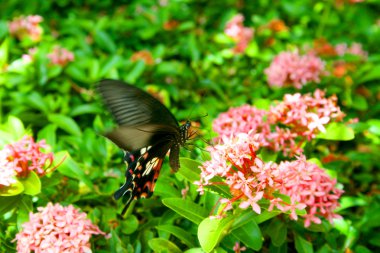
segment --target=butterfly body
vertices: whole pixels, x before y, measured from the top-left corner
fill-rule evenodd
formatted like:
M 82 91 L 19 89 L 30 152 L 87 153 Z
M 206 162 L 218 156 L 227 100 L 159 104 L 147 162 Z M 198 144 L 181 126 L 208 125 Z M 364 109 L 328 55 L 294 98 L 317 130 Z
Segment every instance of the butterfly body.
M 127 165 L 126 174 L 125 172 L 126 181 L 114 195 L 115 199 L 122 199 L 125 204 L 124 212 L 133 199 L 146 198 L 150 197 L 153 193 L 154 187 L 166 154 L 170 151 L 169 160 L 170 166 L 175 172 L 180 168 L 179 157 L 180 147 L 185 145 L 186 142 L 192 135 L 189 130 L 191 125 L 189 121 L 180 126 L 175 118 L 165 106 L 146 92 L 134 86 L 115 80 L 104 80 L 99 83 L 98 89 L 105 103 L 118 123 L 118 127 L 104 135 L 125 151 L 125 155 L 124 159 Z

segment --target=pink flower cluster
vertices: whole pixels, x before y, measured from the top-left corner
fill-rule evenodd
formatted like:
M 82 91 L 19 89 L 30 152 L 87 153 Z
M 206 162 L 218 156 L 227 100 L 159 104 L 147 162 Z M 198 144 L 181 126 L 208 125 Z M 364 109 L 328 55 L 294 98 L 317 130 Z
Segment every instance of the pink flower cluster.
M 333 218 L 338 218 L 339 216 L 333 213 L 334 209 L 339 206 L 338 200 L 343 191 L 336 188 L 336 180 L 332 179 L 321 169 L 317 165 L 307 162 L 303 156 L 297 158 L 297 160 L 290 162 L 283 162 L 279 164 L 269 162 L 268 164 L 264 162 L 256 156 L 256 152 L 260 146 L 258 135 L 240 133 L 231 138 L 224 137 L 223 143 L 209 148 L 211 155 L 211 160 L 204 163 L 201 167 L 201 177 L 200 181 L 194 183 L 199 186 L 199 190 L 202 194 L 205 186 L 220 184 L 224 184 L 228 186 L 232 197 L 229 199 L 224 198 L 220 202 L 226 205 L 217 216 L 221 216 L 228 210 L 234 208 L 234 203 L 237 203 L 239 208 L 243 209 L 251 207 L 253 211 L 259 214 L 261 213 L 261 207 L 258 202 L 264 198 L 270 202 L 268 210 L 271 211 L 275 208 L 280 211 L 290 213 L 290 218 L 294 220 L 299 219 L 296 211 L 305 209 L 307 214 L 302 217 L 305 218 L 304 226 L 307 227 L 312 223 L 321 223 L 320 217 L 326 217 L 331 223 Z M 290 201 L 283 200 L 279 194 L 290 196 Z M 212 180 L 216 178 L 222 178 L 223 182 L 217 182 Z
M 15 241 L 17 241 L 17 253 L 28 253 L 32 251 L 42 253 L 57 253 L 61 252 L 76 253 L 92 252 L 90 243 L 89 241 L 92 235 L 104 235 L 106 234 L 102 231 L 88 219 L 86 213 L 82 213 L 71 205 L 64 207 L 59 204 L 48 203 L 47 207 L 39 207 L 37 213 L 30 213 L 29 217 L 29 221 L 22 225 L 22 230 L 16 236 Z
M 36 15 L 31 15 L 29 16 L 16 18 L 9 23 L 9 28 L 10 34 L 18 38 L 18 39 L 29 38 L 33 41 L 37 42 L 41 40 L 42 35 L 43 31 L 40 25 L 39 25 L 43 20 L 42 16 Z
M 270 65 L 265 71 L 270 86 L 278 86 L 280 87 L 290 85 L 288 86 L 293 86 L 298 89 L 302 88 L 302 86 L 309 82 L 320 82 L 320 76 L 325 75 L 325 63 L 318 57 L 313 54 L 300 55 L 297 51 L 295 52 L 283 52 L 276 56 Z
M 257 134 L 257 141 L 261 147 L 266 147 L 276 151 L 283 151 L 284 155 L 294 156 L 302 153 L 301 145 L 307 140 L 314 138 L 319 133 L 325 131 L 325 125 L 330 122 L 335 121 L 342 121 L 344 114 L 337 105 L 337 100 L 336 95 L 325 99 L 325 92 L 320 90 L 316 90 L 313 95 L 308 94 L 304 95 L 297 93 L 293 95 L 288 94 L 284 96 L 284 100 L 276 105 L 271 107 L 269 111 L 261 110 L 248 105 L 230 109 L 226 112 L 221 114 L 213 121 L 213 130 L 221 136 L 216 141 L 223 141 L 224 135 L 228 138 L 239 133 L 248 133 L 252 131 Z
M 41 152 L 41 149 L 47 149 L 48 147 L 44 140 L 36 143 L 33 138 L 29 136 L 25 136 L 24 138 L 17 142 L 10 144 L 6 145 L 1 152 L 5 158 L 6 163 L 8 168 L 16 172 L 18 177 L 27 177 L 31 171 L 36 172 L 39 176 L 43 176 L 47 173 L 47 169 L 52 165 L 53 159 L 53 153 L 45 153 Z
M 237 43 L 234 49 L 235 54 L 236 53 L 243 53 L 248 45 L 253 36 L 254 32 L 253 28 L 244 27 L 243 20 L 244 22 L 244 16 L 240 14 L 238 14 L 232 18 L 226 25 L 224 30 L 225 34 L 231 38 Z
M 278 123 L 292 127 L 298 136 L 302 136 L 307 137 L 308 140 L 315 138 L 315 135 L 320 132 L 325 132 L 324 125 L 331 121 L 332 118 L 336 121 L 341 121 L 345 115 L 337 105 L 337 98 L 335 95 L 325 99 L 325 92 L 321 90 L 317 89 L 311 97 L 309 94 L 303 95 L 297 93 L 293 95 L 289 94 L 286 94 L 283 101 L 272 107 L 268 116 L 268 121 L 273 124 L 278 124 Z
M 368 57 L 368 52 L 364 51 L 361 44 L 359 43 L 353 43 L 349 48 L 346 43 L 340 43 L 342 44 L 337 44 L 335 47 L 337 54 L 341 56 L 346 54 L 350 54 L 359 56 L 365 59 Z
M 244 105 L 239 107 L 230 109 L 226 112 L 219 115 L 217 119 L 214 120 L 213 125 L 213 130 L 221 136 L 226 136 L 228 137 L 237 133 L 247 133 L 253 129 L 256 133 L 267 131 L 268 125 L 264 121 L 263 117 L 267 115 L 268 112 L 264 110 L 261 110 L 249 105 Z
M 62 66 L 62 67 L 66 65 L 70 62 L 74 61 L 74 54 L 66 49 L 64 48 L 59 47 L 55 47 L 52 53 L 48 54 L 47 58 L 48 57 L 53 65 L 58 65 Z
M 0 188 L 5 186 L 9 186 L 16 182 L 15 176 L 16 178 L 16 173 L 14 169 L 13 164 L 9 163 L 7 159 L 8 155 L 6 150 L 1 150 L 0 153 Z

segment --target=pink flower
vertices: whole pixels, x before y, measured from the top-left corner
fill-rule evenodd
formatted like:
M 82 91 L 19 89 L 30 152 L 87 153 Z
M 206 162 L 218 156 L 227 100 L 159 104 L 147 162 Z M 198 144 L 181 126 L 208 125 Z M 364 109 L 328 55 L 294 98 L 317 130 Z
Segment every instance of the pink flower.
M 46 144 L 44 140 L 38 142 L 34 142 L 33 138 L 29 136 L 25 136 L 24 138 L 19 141 L 5 146 L 4 149 L 7 155 L 6 160 L 9 166 L 16 172 L 18 177 L 27 177 L 30 171 L 34 171 L 40 176 L 44 176 L 48 170 L 51 166 L 53 161 L 53 153 L 45 153 L 41 152 L 41 149 L 46 149 L 50 147 Z
M 9 23 L 9 28 L 10 34 L 18 38 L 18 39 L 29 38 L 33 41 L 36 42 L 40 41 L 42 36 L 43 31 L 40 25 L 39 25 L 43 20 L 42 16 L 36 15 L 30 15 L 32 16 L 20 17 L 16 18 Z
M 299 136 L 305 137 L 308 140 L 315 138 L 316 134 L 325 131 L 324 125 L 332 121 L 341 121 L 345 115 L 336 104 L 337 104 L 337 99 L 335 95 L 329 98 L 325 98 L 325 92 L 317 89 L 312 96 L 309 94 L 302 95 L 298 93 L 293 95 L 288 94 L 284 96 L 284 101 L 271 108 L 268 114 L 268 122 L 271 124 L 279 124 L 289 126 L 291 130 Z
M 16 182 L 15 176 L 16 178 L 16 172 L 14 169 L 13 163 L 8 162 L 7 159 L 7 158 L 9 155 L 6 149 L 0 151 L 0 188 L 5 186 L 9 186 Z
M 236 53 L 243 53 L 248 45 L 253 36 L 254 32 L 255 31 L 251 28 L 244 27 L 243 20 L 244 22 L 244 16 L 240 14 L 238 14 L 232 18 L 226 25 L 224 30 L 226 35 L 230 37 L 237 43 L 234 49 L 235 54 Z
M 78 253 L 91 252 L 91 246 L 89 240 L 93 234 L 98 235 L 98 234 L 105 235 L 101 230 L 88 219 L 86 213 L 82 213 L 71 205 L 64 207 L 59 204 L 48 203 L 47 207 L 38 207 L 38 213 L 29 213 L 29 221 L 22 225 L 22 230 L 16 235 L 15 240 L 17 243 L 17 252 L 21 253 L 38 252 L 42 253 L 55 252 L 67 252 Z
M 243 246 L 244 247 L 240 247 L 240 243 L 238 242 L 236 242 L 233 248 L 233 249 L 235 253 L 239 253 L 246 250 L 247 248 Z
M 225 199 L 221 202 L 226 204 L 221 213 L 232 208 L 232 204 L 237 201 L 241 201 L 239 207 L 244 209 L 250 206 L 255 213 L 260 213 L 261 209 L 257 202 L 272 192 L 273 180 L 273 173 L 274 168 L 271 163 L 264 163 L 261 159 L 257 158 L 255 152 L 258 148 L 257 137 L 251 134 L 239 134 L 228 141 L 224 139 L 224 143 L 209 148 L 212 157 L 210 161 L 206 161 L 201 167 L 201 180 L 194 183 L 199 185 L 199 191 L 203 194 L 203 187 L 215 184 L 211 180 L 216 177 L 220 177 L 224 179 L 224 184 L 228 186 L 233 197 L 230 199 Z
M 302 153 L 301 145 L 306 141 L 314 138 L 319 133 L 325 131 L 325 126 L 330 122 L 337 121 L 341 121 L 345 115 L 341 111 L 337 104 L 337 99 L 335 95 L 325 99 L 325 92 L 320 90 L 316 90 L 313 95 L 308 94 L 302 95 L 298 93 L 293 95 L 289 94 L 285 95 L 283 101 L 271 107 L 269 111 L 264 111 L 248 105 L 230 109 L 226 112 L 219 115 L 213 122 L 213 130 L 220 135 L 215 140 L 222 143 L 230 138 L 235 136 L 240 133 L 248 134 L 250 132 L 256 134 L 256 141 L 259 147 L 266 147 L 275 151 L 283 151 L 284 155 L 294 156 Z
M 320 82 L 320 76 L 325 75 L 325 65 L 323 61 L 319 58 L 313 54 L 301 55 L 297 52 L 283 52 L 276 56 L 269 67 L 265 71 L 268 78 L 268 82 L 270 86 L 280 86 L 278 87 L 289 85 L 293 86 L 298 89 L 300 89 L 304 85 L 309 82 Z
M 48 57 L 53 65 L 57 65 L 64 66 L 68 64 L 70 62 L 74 61 L 74 54 L 66 49 L 64 48 L 59 47 L 55 47 L 52 53 L 48 54 Z
M 223 198 L 220 203 L 224 205 L 216 217 L 222 217 L 225 212 L 236 207 L 244 209 L 251 207 L 254 212 L 261 214 L 261 207 L 259 201 L 266 198 L 269 202 L 268 212 L 275 208 L 282 212 L 290 212 L 290 218 L 294 220 L 298 219 L 296 211 L 305 209 L 308 214 L 304 216 L 305 220 L 305 227 L 309 226 L 311 222 L 316 223 L 320 223 L 321 216 L 332 222 L 333 218 L 337 218 L 340 216 L 333 212 L 339 205 L 338 200 L 343 192 L 341 189 L 336 188 L 336 180 L 330 178 L 324 170 L 320 169 L 317 165 L 310 163 L 302 156 L 291 162 L 282 162 L 279 164 L 268 162 L 267 164 L 256 156 L 256 150 L 258 149 L 257 136 L 250 134 L 239 134 L 229 140 L 224 140 L 222 144 L 209 148 L 211 155 L 211 160 L 206 162 L 200 167 L 201 171 L 201 181 L 195 182 L 199 187 L 198 191 L 203 192 L 205 186 L 216 185 L 222 184 L 228 186 L 232 197 L 229 199 Z M 280 194 L 289 196 L 290 202 L 285 201 L 276 194 Z
M 256 132 L 260 132 L 268 127 L 263 121 L 263 117 L 267 114 L 267 111 L 258 109 L 249 105 L 244 105 L 236 108 L 232 108 L 225 113 L 221 113 L 218 117 L 213 123 L 213 130 L 218 133 L 222 136 L 229 136 L 234 135 L 238 133 L 247 133 L 252 130 Z M 267 132 L 270 129 L 265 129 Z
M 363 59 L 367 59 L 368 55 L 368 52 L 364 51 L 361 44 L 359 43 L 354 42 L 349 48 L 346 43 L 337 44 L 335 47 L 337 54 L 342 56 L 346 54 L 350 54 L 359 56 Z
M 333 212 L 339 205 L 338 200 L 343 192 L 341 189 L 336 188 L 336 180 L 329 177 L 324 170 L 320 168 L 315 164 L 306 161 L 305 157 L 301 156 L 296 161 L 288 162 L 281 162 L 278 167 L 279 174 L 277 175 L 281 178 L 281 182 L 279 185 L 279 192 L 291 197 L 292 205 L 288 205 L 284 211 L 292 210 L 291 218 L 295 220 L 297 216 L 294 211 L 300 207 L 306 207 L 307 215 L 304 216 L 305 220 L 305 227 L 309 226 L 311 222 L 316 223 L 320 223 L 319 217 L 323 217 L 327 219 L 332 223 L 334 218 L 338 218 L 341 217 Z M 298 203 L 299 207 L 291 207 L 296 203 Z

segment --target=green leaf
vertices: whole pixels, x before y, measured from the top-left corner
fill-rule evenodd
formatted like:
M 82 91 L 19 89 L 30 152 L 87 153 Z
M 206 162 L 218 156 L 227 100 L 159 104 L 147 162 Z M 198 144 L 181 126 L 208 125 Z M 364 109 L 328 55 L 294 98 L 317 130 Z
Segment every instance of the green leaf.
M 116 45 L 112 39 L 109 35 L 109 34 L 105 32 L 100 30 L 96 30 L 94 35 L 94 39 L 97 44 L 104 50 L 105 50 L 110 53 L 114 53 L 115 52 L 117 48 Z
M 58 164 L 64 160 L 63 163 L 58 166 L 57 171 L 58 171 L 62 174 L 70 178 L 73 178 L 83 182 L 83 183 L 91 189 L 93 189 L 93 184 L 89 178 L 83 171 L 76 162 L 72 159 L 67 151 L 63 151 L 55 154 L 55 158 L 53 164 L 55 166 L 59 165 Z
M 181 195 L 180 191 L 172 184 L 172 179 L 164 176 L 160 176 L 157 181 L 156 183 L 155 190 L 155 194 L 156 194 L 164 198 L 180 197 Z
M 8 63 L 9 47 L 9 40 L 7 37 L 2 43 L 0 46 L 0 66 L 4 66 Z
M 325 133 L 320 133 L 316 138 L 328 140 L 347 141 L 354 139 L 354 133 L 353 129 L 347 126 L 342 123 L 338 123 L 334 122 L 327 125 Z
M 344 209 L 352 207 L 361 206 L 366 206 L 368 203 L 362 198 L 358 197 L 344 196 L 345 197 L 341 197 L 339 203 L 340 203 L 340 207 L 339 207 L 334 211 L 338 212 Z
M 56 134 L 57 126 L 54 124 L 48 124 L 42 129 L 38 132 L 38 140 L 40 140 L 44 139 L 46 142 L 48 144 L 53 147 L 56 145 L 56 141 L 57 137 Z
M 156 227 L 157 230 L 161 230 L 169 233 L 181 240 L 182 242 L 190 248 L 192 248 L 196 246 L 191 239 L 192 239 L 192 235 L 187 231 L 179 227 L 171 225 L 161 225 Z
M 49 122 L 50 121 L 55 124 L 60 128 L 68 133 L 78 137 L 82 135 L 82 133 L 79 127 L 75 121 L 71 118 L 64 115 L 58 114 L 52 114 L 48 115 Z
M 365 97 L 357 94 L 355 94 L 352 100 L 352 108 L 362 111 L 364 111 L 368 109 L 368 105 L 367 101 Z
M 111 69 L 116 68 L 119 63 L 121 62 L 122 58 L 118 55 L 113 55 L 103 64 L 102 65 L 99 75 L 97 79 L 99 79 L 107 75 L 111 70 Z
M 133 67 L 132 70 L 130 70 L 126 77 L 126 81 L 129 83 L 133 84 L 137 82 L 136 81 L 143 73 L 145 68 L 145 64 L 144 61 L 140 60 L 136 62 Z
M 73 117 L 80 115 L 87 114 L 97 114 L 102 112 L 101 108 L 97 105 L 93 104 L 81 104 L 83 105 L 79 105 L 71 109 L 70 116 Z
M 22 198 L 22 195 L 15 195 L 17 196 L 12 196 L 6 197 L 0 196 L 0 215 L 2 215 L 9 211 L 18 206 L 19 203 Z
M 380 120 L 378 119 L 371 119 L 367 121 L 367 123 L 369 126 L 368 132 L 369 131 L 376 135 L 380 136 Z
M 255 217 L 255 220 L 257 224 L 260 224 L 280 214 L 282 212 L 276 211 L 272 211 L 270 212 L 266 210 L 264 210 L 261 214 Z
M 88 82 L 88 77 L 85 73 L 85 71 L 75 64 L 70 64 L 65 70 L 68 76 L 77 81 L 84 82 L 84 83 Z
M 310 253 L 314 252 L 313 249 L 312 244 L 308 241 L 299 235 L 300 234 L 295 234 L 295 247 L 298 253 Z
M 180 215 L 188 219 L 197 225 L 201 223 L 202 220 L 208 216 L 208 211 L 202 207 L 196 204 L 189 200 L 187 200 L 180 198 L 167 198 L 162 200 L 163 204 L 179 214 Z
M 259 98 L 254 100 L 253 104 L 256 108 L 264 110 L 269 110 L 270 108 L 270 106 L 272 102 L 270 99 L 268 99 Z
M 41 182 L 39 176 L 33 171 L 31 171 L 27 177 L 19 179 L 22 184 L 23 184 L 24 188 L 24 193 L 33 196 L 39 194 L 41 191 Z
M 352 246 L 359 236 L 359 232 L 358 229 L 353 226 L 351 220 L 338 219 L 334 219 L 334 228 L 335 228 L 341 233 L 345 235 L 346 237 L 345 241 L 342 247 L 343 248 L 348 248 Z M 370 223 L 377 223 L 372 221 Z
M 139 223 L 139 222 L 136 216 L 134 215 L 128 215 L 125 219 L 121 221 L 121 233 L 126 234 L 128 235 L 133 233 L 138 229 Z
M 40 94 L 41 93 L 35 92 L 33 92 L 27 96 L 26 99 L 29 106 L 36 109 L 40 110 L 42 112 L 47 113 L 49 108 L 48 107 L 47 103 L 45 102 L 43 98 Z
M 20 231 L 22 228 L 22 224 L 29 220 L 29 213 L 33 211 L 33 206 L 32 199 L 30 196 L 24 195 L 19 203 L 18 207 L 17 218 L 17 227 Z
M 198 228 L 198 239 L 203 250 L 207 252 L 211 252 L 219 243 L 228 232 L 233 222 L 233 216 L 231 216 L 221 219 L 212 219 L 208 217 L 201 222 Z
M 257 251 L 261 249 L 263 243 L 262 234 L 260 229 L 256 222 L 255 223 L 254 219 L 249 219 L 244 225 L 240 226 L 236 229 L 233 228 L 232 234 L 237 240 L 242 242 L 248 247 Z
M 359 78 L 358 83 L 364 83 L 370 81 L 376 80 L 380 80 L 380 66 L 378 65 L 374 65 L 376 66 L 372 66 L 368 72 L 362 75 L 363 77 L 364 78 Z
M 39 52 L 38 55 L 38 56 L 35 62 L 35 69 L 38 74 L 36 75 L 38 82 L 38 83 L 40 86 L 44 86 L 47 82 L 48 78 L 48 71 L 46 59 L 47 60 L 44 56 L 46 57 L 46 56 Z
M 9 186 L 4 186 L 0 187 L 0 196 L 13 196 L 18 195 L 24 191 L 24 186 L 21 182 L 17 180 L 16 182 Z
M 260 50 L 258 45 L 256 41 L 254 40 L 252 40 L 252 43 L 251 41 L 246 49 L 246 54 L 250 57 L 256 57 L 260 55 Z
M 280 247 L 285 241 L 287 237 L 287 228 L 285 224 L 285 223 L 278 219 L 273 219 L 267 229 L 267 233 L 271 239 L 272 243 L 277 247 Z
M 199 161 L 193 160 L 189 158 L 180 157 L 180 162 L 181 166 L 179 169 L 178 173 L 180 174 L 190 182 L 193 183 L 200 180 L 200 175 L 201 169 L 200 171 L 199 167 L 201 164 Z
M 203 253 L 205 252 L 201 249 L 203 248 L 194 248 L 184 251 L 184 253 Z
M 25 134 L 25 129 L 22 121 L 18 118 L 10 115 L 8 118 L 7 123 L 6 123 L 10 132 L 12 132 L 13 136 L 15 140 L 21 139 Z
M 111 230 L 111 236 L 109 240 L 110 250 L 110 252 L 117 253 L 123 253 L 128 252 L 121 246 L 123 245 L 123 241 L 121 240 L 119 236 L 115 230 Z
M 179 248 L 172 242 L 168 240 L 161 238 L 155 238 L 148 241 L 149 248 L 150 247 L 154 252 L 161 253 L 159 252 L 166 253 L 182 253 L 182 250 Z

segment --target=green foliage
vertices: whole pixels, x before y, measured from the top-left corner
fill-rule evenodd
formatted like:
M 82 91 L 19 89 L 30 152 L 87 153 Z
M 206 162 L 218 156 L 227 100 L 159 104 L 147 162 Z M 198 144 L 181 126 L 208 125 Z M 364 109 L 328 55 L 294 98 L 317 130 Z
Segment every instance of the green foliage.
M 246 252 L 377 252 L 380 247 L 380 236 L 377 232 L 380 226 L 379 168 L 380 136 L 379 104 L 380 58 L 380 29 L 378 17 L 380 6 L 375 0 L 353 4 L 348 1 L 231 1 L 104 1 L 86 0 L 30 1 L 10 0 L 0 2 L 0 148 L 21 139 L 26 134 L 34 136 L 36 140 L 46 140 L 54 154 L 54 170 L 41 178 L 34 172 L 8 187 L 0 187 L 0 252 L 14 252 L 16 246 L 13 240 L 30 214 L 49 202 L 74 205 L 87 213 L 90 219 L 111 236 L 107 239 L 98 236 L 91 239 L 93 252 L 232 252 L 236 242 L 247 248 Z M 257 215 L 251 209 L 230 211 L 227 217 L 212 220 L 209 216 L 226 206 L 219 204 L 220 198 L 231 198 L 230 189 L 221 183 L 205 187 L 205 195 L 200 195 L 194 182 L 200 179 L 200 165 L 210 158 L 201 139 L 213 140 L 212 121 L 230 107 L 250 104 L 262 109 L 267 109 L 286 94 L 313 92 L 316 88 L 325 89 L 328 96 L 336 94 L 341 109 L 347 115 L 345 123 L 328 123 L 325 133 L 305 144 L 305 153 L 335 177 L 345 192 L 338 213 L 344 218 L 304 228 L 302 220 L 292 221 L 284 214 L 268 211 L 268 203 L 262 203 L 262 213 Z M 153 197 L 132 202 L 125 217 L 121 217 L 122 203 L 113 200 L 112 195 L 125 180 L 123 154 L 114 144 L 104 138 L 101 134 L 114 125 L 95 91 L 96 83 L 103 78 L 119 79 L 156 93 L 180 121 L 189 119 L 200 123 L 200 139 L 192 140 L 189 146 L 181 151 L 181 167 L 177 173 L 172 173 L 166 160 L 160 174 Z M 322 38 L 332 44 L 360 42 L 369 54 L 366 60 L 354 55 L 324 57 L 326 69 L 333 73 L 337 61 L 344 61 L 350 64 L 343 76 L 325 75 L 319 84 L 309 83 L 300 90 L 292 88 L 269 88 L 264 71 L 279 52 L 301 48 L 312 48 L 315 41 Z M 237 12 L 245 16 L 244 26 L 255 28 L 255 35 L 242 54 L 234 54 L 235 42 L 223 32 L 225 25 Z M 18 16 L 41 15 L 43 34 L 41 40 L 21 39 L 11 35 L 7 23 Z M 66 64 L 53 64 L 48 56 L 58 46 L 74 52 L 75 60 Z M 268 28 L 269 21 L 282 19 L 287 28 L 277 33 Z M 266 161 L 274 161 L 282 155 L 263 150 L 259 156 Z M 357 117 L 359 122 L 346 122 Z M 31 61 L 26 60 L 25 54 L 31 56 Z

